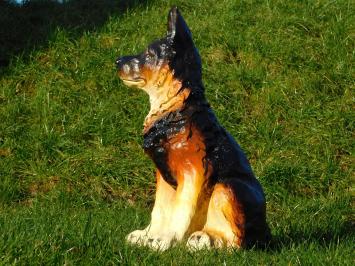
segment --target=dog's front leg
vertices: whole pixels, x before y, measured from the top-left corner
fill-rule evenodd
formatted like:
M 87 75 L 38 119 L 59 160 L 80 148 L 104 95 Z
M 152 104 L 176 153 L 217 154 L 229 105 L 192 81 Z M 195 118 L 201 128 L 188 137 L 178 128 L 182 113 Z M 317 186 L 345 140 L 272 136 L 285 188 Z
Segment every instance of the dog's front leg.
M 156 193 L 154 206 L 151 215 L 151 222 L 145 229 L 141 230 L 136 230 L 130 233 L 126 238 L 128 242 L 132 244 L 145 245 L 150 245 L 158 236 L 161 232 L 167 230 L 165 229 L 168 225 L 173 208 L 174 204 L 173 203 L 175 198 L 176 190 L 167 183 L 162 176 L 159 171 L 157 171 L 156 178 Z
M 184 172 L 178 179 L 178 185 L 174 202 L 172 207 L 171 214 L 169 218 L 167 226 L 161 228 L 160 233 L 151 238 L 148 244 L 151 247 L 157 250 L 163 251 L 167 249 L 176 241 L 180 241 L 184 236 L 190 225 L 191 220 L 195 212 L 198 196 L 201 190 L 202 184 L 202 176 L 194 169 Z

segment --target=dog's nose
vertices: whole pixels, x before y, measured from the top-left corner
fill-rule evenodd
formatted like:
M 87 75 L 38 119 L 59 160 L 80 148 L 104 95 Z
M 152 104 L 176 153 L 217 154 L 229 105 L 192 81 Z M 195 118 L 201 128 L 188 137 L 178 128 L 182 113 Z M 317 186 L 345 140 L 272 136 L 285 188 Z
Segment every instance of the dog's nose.
M 115 62 L 116 63 L 116 67 L 119 68 L 120 68 L 121 65 L 123 60 L 122 61 L 122 57 L 118 57 Z
M 116 63 L 116 67 L 119 69 L 123 69 L 128 67 L 128 69 L 131 62 L 135 57 L 133 56 L 121 56 L 123 57 L 118 57 L 115 62 Z

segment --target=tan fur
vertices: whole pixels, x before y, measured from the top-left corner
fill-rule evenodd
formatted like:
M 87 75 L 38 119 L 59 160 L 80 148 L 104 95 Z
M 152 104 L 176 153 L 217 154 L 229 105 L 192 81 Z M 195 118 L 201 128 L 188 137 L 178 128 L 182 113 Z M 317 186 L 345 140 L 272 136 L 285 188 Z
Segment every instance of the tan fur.
M 229 221 L 235 221 L 236 223 L 241 225 L 244 224 L 244 214 L 233 192 L 228 188 L 221 184 L 217 184 L 214 189 L 210 202 L 208 210 L 207 221 L 203 229 L 204 232 L 211 236 L 214 240 L 218 239 L 222 240 L 224 244 L 228 247 L 240 247 L 241 243 L 240 241 L 244 236 L 244 231 L 229 223 Z
M 154 122 L 158 120 L 166 113 L 172 112 L 180 108 L 188 96 L 190 92 L 188 89 L 184 89 L 181 93 L 180 90 L 182 85 L 180 81 L 174 78 L 172 73 L 168 65 L 163 65 L 155 74 L 151 74 L 150 70 L 144 70 L 143 73 L 146 76 L 151 76 L 151 78 L 142 89 L 148 93 L 150 102 L 150 110 L 145 120 L 144 125 L 144 131 L 148 130 Z
M 181 92 L 180 90 L 182 86 L 181 81 L 175 79 L 167 63 L 163 65 L 159 65 L 153 68 L 145 66 L 140 73 L 141 77 L 141 82 L 136 83 L 131 81 L 131 77 L 122 70 L 119 75 L 126 85 L 132 87 L 137 87 L 145 91 L 149 96 L 150 106 L 150 110 L 145 119 L 144 126 L 144 132 L 147 132 L 151 126 L 165 114 L 170 112 L 174 112 L 182 106 L 185 100 L 190 95 L 190 90 L 185 88 Z

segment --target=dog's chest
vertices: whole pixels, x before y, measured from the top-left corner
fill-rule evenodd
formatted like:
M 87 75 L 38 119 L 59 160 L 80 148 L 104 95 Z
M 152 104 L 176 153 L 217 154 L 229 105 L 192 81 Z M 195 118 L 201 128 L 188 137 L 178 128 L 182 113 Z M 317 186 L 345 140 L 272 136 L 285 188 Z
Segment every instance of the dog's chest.
M 187 125 L 186 120 L 181 118 L 179 119 L 175 116 L 173 117 L 167 117 L 155 123 L 151 129 L 146 133 L 144 135 L 144 139 L 143 146 L 145 153 L 147 153 L 154 162 L 164 178 L 169 184 L 173 185 L 177 184 L 175 176 L 170 169 L 168 161 L 168 157 L 171 152 L 175 150 L 179 150 L 184 143 L 179 142 L 175 142 L 176 136 L 181 135 L 181 132 L 185 132 Z
M 150 155 L 157 153 L 161 153 L 163 148 L 171 139 L 180 134 L 181 132 L 186 130 L 186 120 L 182 119 L 175 121 L 170 120 L 167 118 L 159 121 L 155 123 L 153 127 L 146 133 L 144 134 L 144 138 L 143 147 L 146 153 Z

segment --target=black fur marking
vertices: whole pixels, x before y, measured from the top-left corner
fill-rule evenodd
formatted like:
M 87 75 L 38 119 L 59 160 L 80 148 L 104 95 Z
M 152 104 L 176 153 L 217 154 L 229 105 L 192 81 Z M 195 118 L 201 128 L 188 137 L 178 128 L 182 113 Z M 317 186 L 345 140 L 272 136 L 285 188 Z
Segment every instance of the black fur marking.
M 171 45 L 172 53 L 174 55 L 171 59 L 169 63 L 170 68 L 174 71 L 174 77 L 182 81 L 183 81 L 183 87 L 192 88 L 195 84 L 199 88 L 203 88 L 201 82 L 202 74 L 201 70 L 202 68 L 201 59 L 198 51 L 194 44 L 191 32 L 185 21 L 176 7 L 173 7 L 170 11 L 168 17 L 168 31 L 166 39 Z
M 169 167 L 167 162 L 168 158 L 168 151 L 165 147 L 165 145 L 170 136 L 173 136 L 179 132 L 185 127 L 186 123 L 186 119 L 182 118 L 180 112 L 172 112 L 167 115 L 156 122 L 154 124 L 144 135 L 144 140 L 143 147 L 145 151 L 152 159 L 162 175 L 165 181 L 171 185 L 176 186 L 177 182 L 175 175 L 174 177 Z

